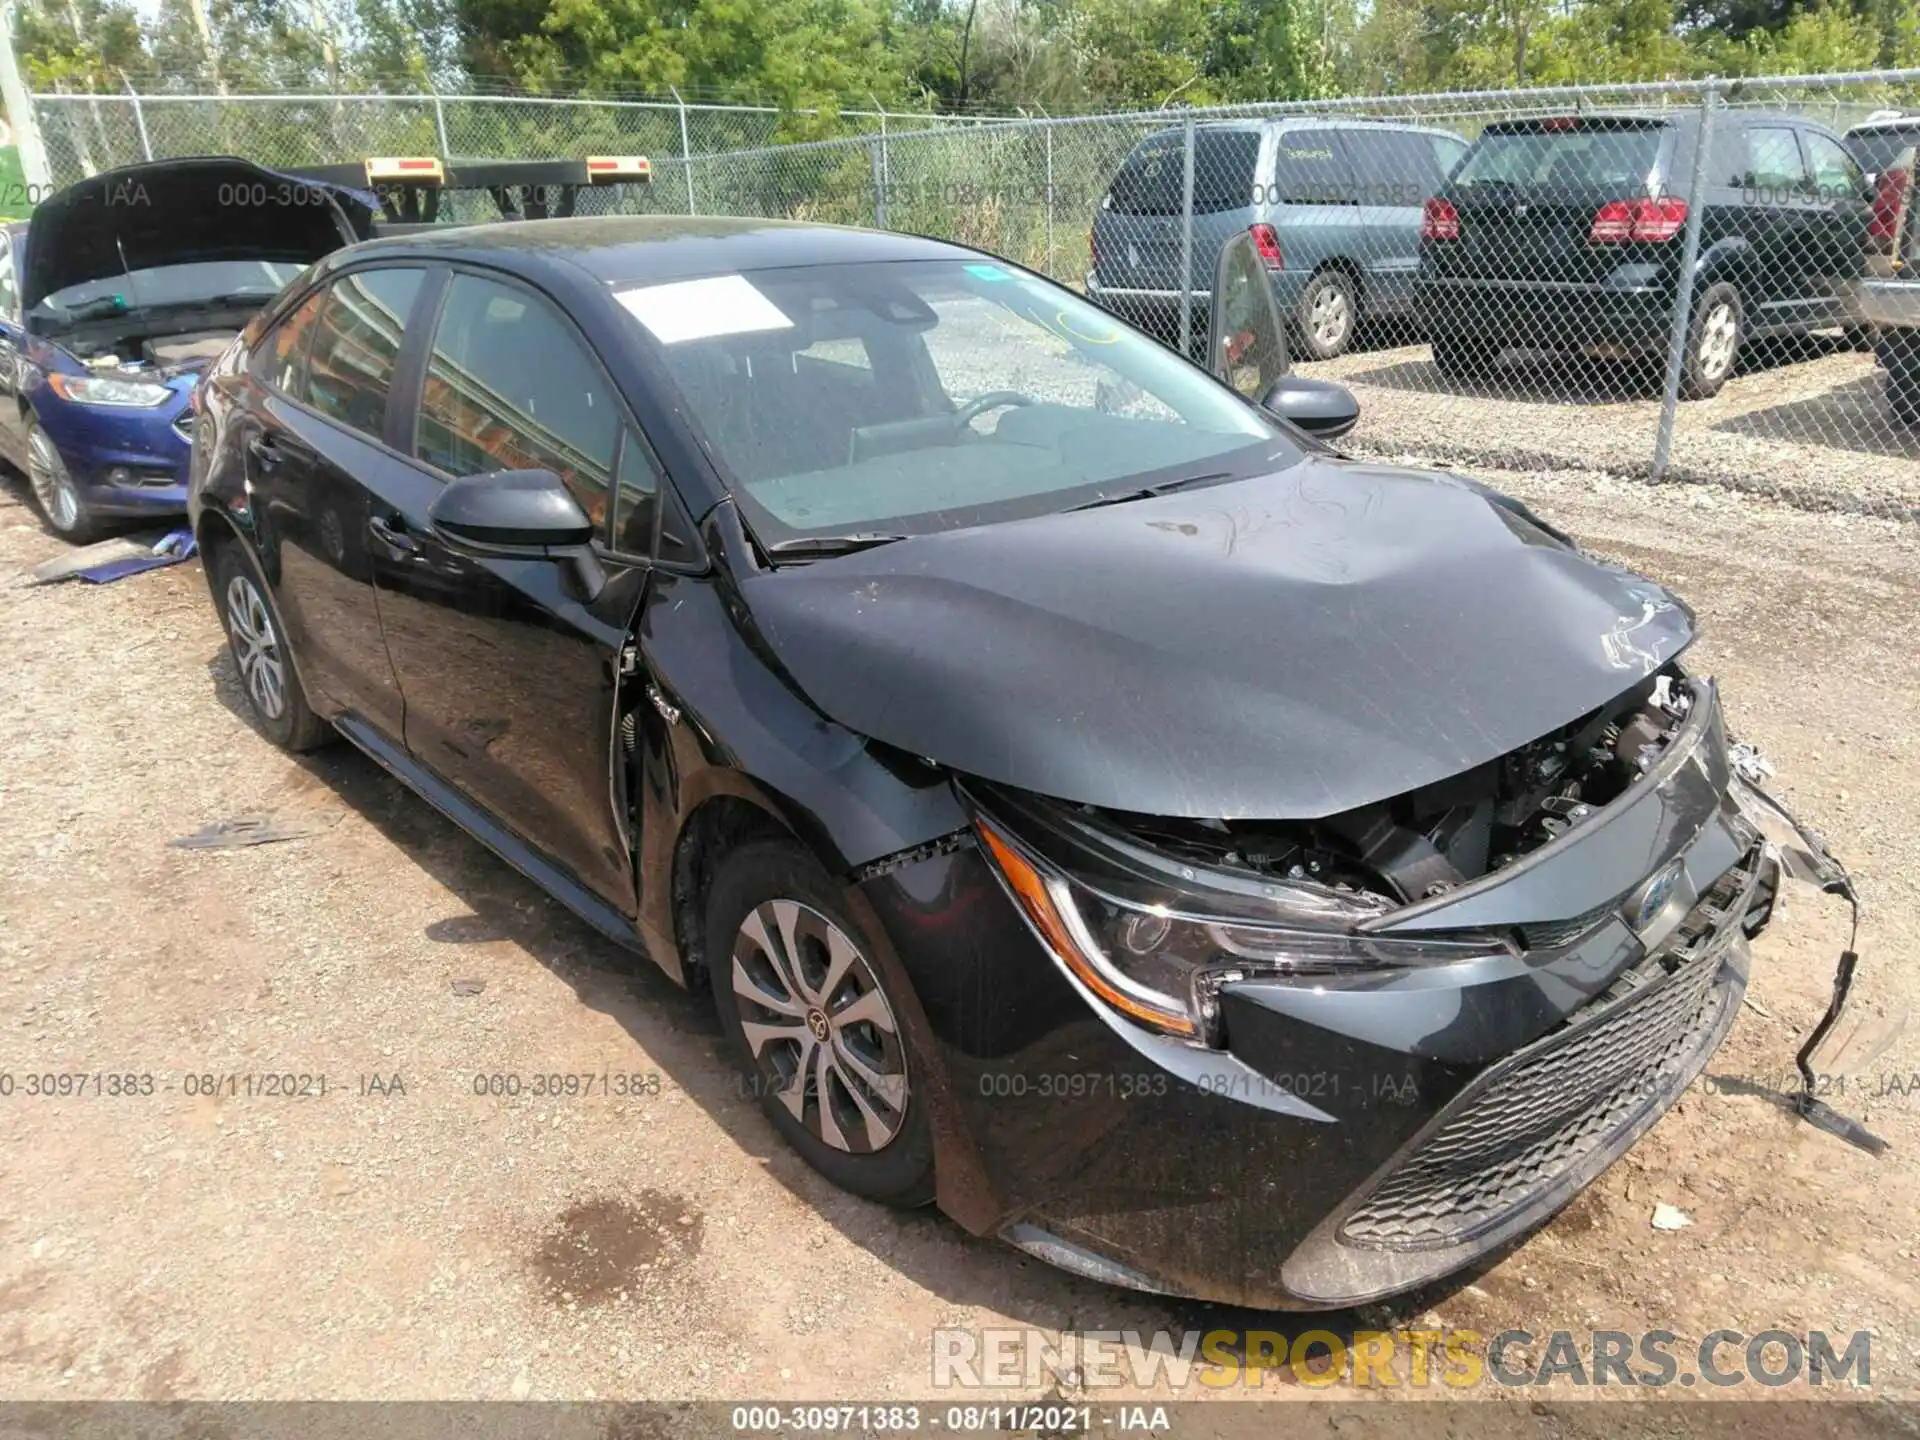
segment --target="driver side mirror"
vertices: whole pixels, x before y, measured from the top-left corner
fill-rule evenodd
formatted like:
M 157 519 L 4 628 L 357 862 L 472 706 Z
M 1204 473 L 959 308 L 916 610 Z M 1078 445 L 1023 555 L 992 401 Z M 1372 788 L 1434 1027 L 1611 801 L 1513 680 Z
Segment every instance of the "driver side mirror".
M 431 503 L 428 514 L 436 534 L 453 549 L 470 555 L 503 558 L 551 559 L 571 562 L 583 599 L 591 602 L 605 585 L 605 575 L 591 547 L 595 526 L 559 477 L 548 470 L 501 470 L 460 477 L 450 482 Z
M 1277 380 L 1260 401 L 1262 408 L 1319 439 L 1331 440 L 1348 433 L 1357 423 L 1360 412 L 1359 402 L 1348 389 L 1332 382 L 1288 374 Z

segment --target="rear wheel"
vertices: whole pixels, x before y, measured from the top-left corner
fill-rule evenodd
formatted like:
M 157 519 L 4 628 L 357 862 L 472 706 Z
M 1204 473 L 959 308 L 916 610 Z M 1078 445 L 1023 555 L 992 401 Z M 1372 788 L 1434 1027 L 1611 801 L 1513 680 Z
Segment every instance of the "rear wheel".
M 264 580 L 243 543 L 232 539 L 218 547 L 211 558 L 216 599 L 249 710 L 259 728 L 278 746 L 296 753 L 314 750 L 334 737 L 334 730 L 309 707 L 285 640 L 285 632 Z
M 746 844 L 721 863 L 708 898 L 707 929 L 716 1009 L 765 1113 L 791 1146 L 814 1168 L 846 1190 L 886 1204 L 915 1207 L 933 1199 L 933 1149 L 924 1096 L 924 1071 L 901 1022 L 900 996 L 879 960 L 880 946 L 851 913 L 828 874 L 792 840 L 765 840 Z
M 1345 353 L 1351 346 L 1358 323 L 1358 298 L 1352 278 L 1340 270 L 1325 270 L 1313 276 L 1302 293 L 1294 319 L 1304 359 L 1329 360 Z
M 1430 338 L 1435 365 L 1445 377 L 1455 380 L 1472 380 L 1482 378 L 1492 369 L 1499 347 L 1492 342 L 1469 336 L 1437 334 Z
M 50 529 L 70 544 L 84 544 L 94 538 L 100 528 L 97 518 L 92 514 L 57 449 L 36 420 L 29 418 L 26 438 L 28 478 L 36 504 Z
M 1681 376 L 1681 395 L 1687 399 L 1707 399 L 1718 393 L 1735 370 L 1744 338 L 1744 313 L 1739 294 L 1731 283 L 1715 282 L 1695 301 Z
M 1886 371 L 1885 390 L 1889 409 L 1896 420 L 1907 426 L 1920 426 L 1920 332 L 1904 330 L 1889 333 L 1881 340 L 1878 356 Z

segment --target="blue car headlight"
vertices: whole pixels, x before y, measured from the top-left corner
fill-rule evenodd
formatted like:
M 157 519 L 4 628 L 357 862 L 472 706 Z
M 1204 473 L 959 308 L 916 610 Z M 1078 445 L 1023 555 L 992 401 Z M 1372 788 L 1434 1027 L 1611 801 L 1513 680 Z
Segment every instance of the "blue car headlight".
M 168 386 L 152 382 L 101 376 L 77 376 L 55 373 L 48 376 L 49 387 L 63 399 L 83 404 L 125 408 L 156 408 L 173 398 L 174 393 Z

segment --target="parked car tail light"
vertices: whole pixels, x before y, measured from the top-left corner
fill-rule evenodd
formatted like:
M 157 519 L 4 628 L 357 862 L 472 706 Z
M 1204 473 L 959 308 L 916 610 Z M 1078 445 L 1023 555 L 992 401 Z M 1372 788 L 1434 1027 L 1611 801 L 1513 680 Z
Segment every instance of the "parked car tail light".
M 1896 167 L 1886 170 L 1880 177 L 1872 207 L 1868 236 L 1871 248 L 1883 253 L 1890 253 L 1894 250 L 1901 212 L 1910 186 L 1911 177 L 1908 170 Z
M 1656 199 L 1640 198 L 1607 202 L 1595 213 L 1589 237 L 1591 243 L 1660 242 L 1670 240 L 1681 234 L 1684 229 L 1688 213 L 1687 202 L 1669 196 Z
M 1263 264 L 1270 270 L 1280 270 L 1284 268 L 1284 258 L 1276 231 L 1270 224 L 1258 223 L 1250 226 L 1250 233 L 1256 250 Z
M 1423 240 L 1444 241 L 1458 240 L 1461 233 L 1461 221 L 1457 210 L 1450 200 L 1439 197 L 1431 197 L 1425 201 L 1421 232 Z

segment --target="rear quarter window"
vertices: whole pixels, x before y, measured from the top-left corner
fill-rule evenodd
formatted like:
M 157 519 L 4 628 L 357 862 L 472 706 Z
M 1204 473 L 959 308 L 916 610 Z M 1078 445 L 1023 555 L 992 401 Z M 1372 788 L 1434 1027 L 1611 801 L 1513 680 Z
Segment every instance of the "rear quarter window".
M 1358 196 L 1353 163 L 1339 132 L 1331 130 L 1294 130 L 1281 132 L 1276 141 L 1271 203 L 1287 204 L 1340 204 L 1357 202 Z

